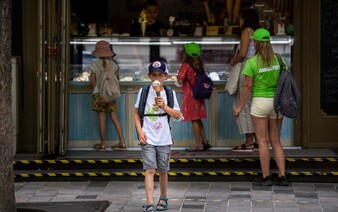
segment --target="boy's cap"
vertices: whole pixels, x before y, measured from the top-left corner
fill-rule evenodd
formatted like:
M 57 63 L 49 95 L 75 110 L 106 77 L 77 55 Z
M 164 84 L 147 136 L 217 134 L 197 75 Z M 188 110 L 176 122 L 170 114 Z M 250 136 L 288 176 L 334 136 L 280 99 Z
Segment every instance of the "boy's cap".
M 166 63 L 162 61 L 155 61 L 149 64 L 148 74 L 149 73 L 151 73 L 156 70 L 166 74 L 169 74 L 169 71 L 168 71 Z
M 93 52 L 92 50 L 92 55 L 98 57 L 111 57 L 117 55 L 110 49 L 110 45 L 109 42 L 108 42 L 104 40 L 100 40 L 102 41 L 98 41 L 95 46 L 95 50 Z
M 193 42 L 189 43 L 184 44 L 184 48 L 186 53 L 191 57 L 194 58 L 198 58 L 200 55 L 201 50 L 199 45 Z
M 255 39 L 253 40 L 261 41 L 265 42 L 270 41 L 270 35 L 269 31 L 263 28 L 260 28 L 256 30 L 250 38 Z

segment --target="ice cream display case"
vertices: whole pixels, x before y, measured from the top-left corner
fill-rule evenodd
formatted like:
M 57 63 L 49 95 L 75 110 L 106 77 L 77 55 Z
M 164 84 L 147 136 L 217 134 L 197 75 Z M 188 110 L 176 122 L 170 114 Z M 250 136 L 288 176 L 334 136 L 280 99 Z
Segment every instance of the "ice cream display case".
M 84 38 L 72 39 L 70 43 L 71 53 L 70 76 L 70 80 L 75 82 L 82 81 L 89 81 L 89 66 L 96 58 L 90 54 L 94 50 L 96 42 L 103 39 L 109 42 L 112 46 L 113 50 L 116 54 L 115 60 L 119 66 L 120 82 L 132 82 L 147 81 L 147 67 L 150 61 L 156 59 L 161 59 L 167 62 L 171 77 L 167 80 L 175 80 L 175 76 L 184 59 L 183 48 L 183 44 L 190 42 L 195 42 L 201 45 L 201 56 L 205 64 L 205 68 L 211 75 L 214 81 L 221 81 L 225 82 L 232 67 L 228 62 L 232 55 L 235 45 L 239 43 L 239 38 L 236 36 L 224 36 L 220 37 L 131 37 L 106 37 Z M 292 41 L 291 36 L 272 36 L 272 42 L 274 50 L 284 56 L 289 63 Z
M 244 136 L 239 134 L 232 112 L 232 98 L 223 90 L 232 66 L 228 62 L 231 57 L 234 48 L 239 42 L 239 36 L 223 36 L 221 37 L 101 37 L 72 39 L 70 43 L 71 61 L 69 72 L 69 130 L 69 148 L 75 148 L 90 147 L 100 139 L 97 114 L 91 108 L 92 92 L 90 84 L 90 64 L 96 59 L 91 54 L 95 47 L 96 42 L 103 39 L 110 43 L 116 55 L 114 59 L 119 67 L 121 96 L 117 102 L 117 113 L 120 120 L 128 147 L 138 147 L 137 134 L 135 130 L 133 115 L 135 110 L 134 106 L 139 89 L 143 86 L 152 84 L 147 76 L 150 60 L 160 59 L 167 62 L 170 75 L 164 85 L 170 85 L 176 92 L 178 101 L 181 106 L 182 95 L 181 88 L 175 86 L 176 76 L 181 65 L 184 60 L 183 45 L 188 42 L 195 42 L 201 45 L 201 56 L 204 62 L 206 70 L 214 82 L 214 87 L 212 96 L 206 103 L 208 118 L 203 120 L 207 136 L 213 147 L 234 146 L 243 140 Z M 172 122 L 171 126 L 173 138 L 175 142 L 174 146 L 189 146 L 194 144 L 194 137 L 190 122 Z M 274 51 L 282 55 L 291 67 L 291 47 L 294 39 L 290 36 L 272 36 L 272 42 Z M 285 118 L 283 124 L 281 135 L 283 146 L 293 146 L 293 120 Z M 107 119 L 107 145 L 113 144 L 118 138 L 117 133 L 113 130 L 109 119 Z

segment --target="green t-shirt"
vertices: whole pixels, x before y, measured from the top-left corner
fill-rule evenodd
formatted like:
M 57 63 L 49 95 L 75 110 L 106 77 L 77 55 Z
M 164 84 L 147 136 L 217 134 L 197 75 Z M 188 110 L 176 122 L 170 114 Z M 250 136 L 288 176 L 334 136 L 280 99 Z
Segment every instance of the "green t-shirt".
M 280 66 L 278 60 L 276 56 L 274 58 L 273 65 L 270 67 L 265 67 L 262 65 L 262 61 L 256 56 L 258 55 L 254 55 L 253 57 L 248 60 L 242 72 L 242 74 L 246 76 L 253 77 L 253 81 L 252 96 L 255 97 L 260 97 L 273 98 L 276 91 L 276 89 L 280 73 Z M 283 58 L 284 65 L 285 63 L 286 68 L 287 70 L 287 66 Z

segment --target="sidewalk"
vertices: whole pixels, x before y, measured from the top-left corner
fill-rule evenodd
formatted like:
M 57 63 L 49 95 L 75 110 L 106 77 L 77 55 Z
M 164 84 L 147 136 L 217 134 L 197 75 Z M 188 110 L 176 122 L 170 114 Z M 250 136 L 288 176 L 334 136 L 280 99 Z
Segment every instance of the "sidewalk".
M 252 186 L 251 182 L 169 182 L 168 194 L 169 202 L 169 211 L 176 212 L 205 212 L 209 211 L 230 212 L 266 212 L 270 211 L 287 212 L 316 212 L 336 212 L 338 207 L 338 184 L 328 183 L 323 184 L 319 183 L 291 183 L 291 185 L 286 187 L 275 186 L 269 187 L 262 187 Z M 46 204 L 37 209 L 53 212 L 59 211 L 66 212 L 82 212 L 87 210 L 79 208 L 85 208 L 84 202 L 88 204 L 101 203 L 96 201 L 108 200 L 111 204 L 105 206 L 101 205 L 101 210 L 90 209 L 86 211 L 97 211 L 116 212 L 120 211 L 133 212 L 142 211 L 142 207 L 146 202 L 145 198 L 144 183 L 136 181 L 94 181 L 78 182 L 75 181 L 71 182 L 25 182 L 15 183 L 15 191 L 17 207 L 37 207 L 41 202 Z M 69 202 L 74 201 L 81 204 L 69 204 L 66 209 L 58 210 L 62 202 Z M 155 194 L 156 200 L 159 196 L 159 192 L 158 181 L 155 184 Z M 54 205 L 46 209 L 48 204 Z

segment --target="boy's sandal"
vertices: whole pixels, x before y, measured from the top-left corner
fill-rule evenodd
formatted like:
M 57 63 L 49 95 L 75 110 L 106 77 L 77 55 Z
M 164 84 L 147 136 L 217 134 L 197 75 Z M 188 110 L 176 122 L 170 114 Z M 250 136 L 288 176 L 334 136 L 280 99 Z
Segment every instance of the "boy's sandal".
M 156 210 L 159 211 L 167 211 L 168 209 L 168 198 L 164 197 L 160 197 L 156 206 Z M 161 201 L 163 201 L 166 203 L 161 203 Z
M 212 147 L 209 143 L 209 141 L 207 140 L 202 142 L 204 143 L 203 144 L 204 150 L 206 150 Z
M 255 142 L 251 144 L 254 146 L 254 149 L 258 149 L 258 146 L 257 142 Z
M 190 147 L 186 149 L 185 150 L 185 151 L 190 152 L 203 152 L 204 151 L 204 147 L 203 146 L 199 146 L 195 145 L 195 146 Z
M 233 148 L 232 147 L 232 151 L 240 151 L 238 152 L 243 151 L 247 151 L 245 152 L 249 151 L 253 151 L 254 149 L 254 147 L 250 147 L 254 145 L 255 144 L 248 144 L 244 143 L 244 144 L 237 146 Z
M 153 204 L 147 204 L 143 206 L 144 210 L 144 212 L 156 212 L 156 206 Z

